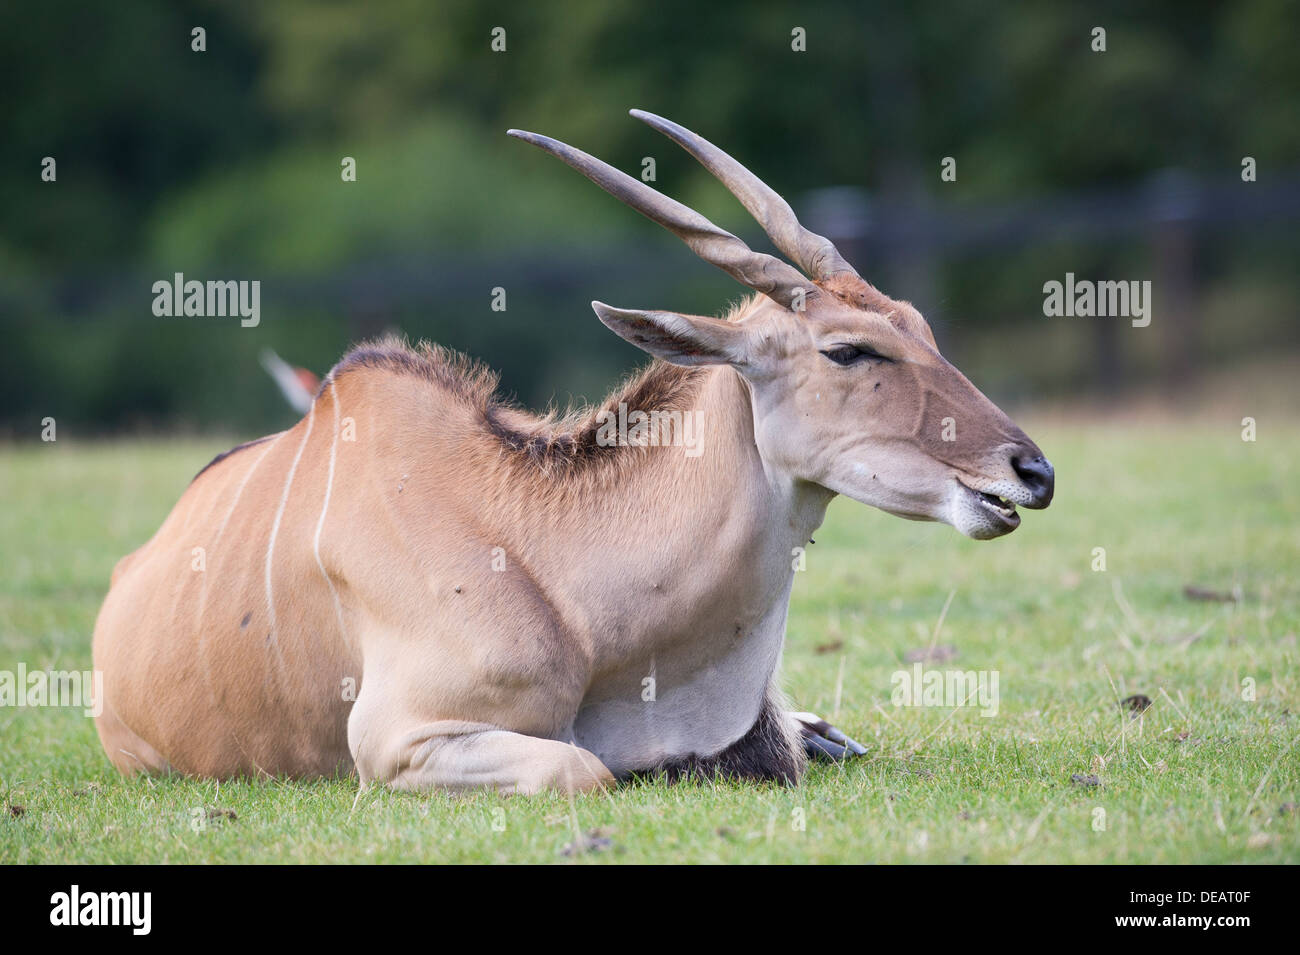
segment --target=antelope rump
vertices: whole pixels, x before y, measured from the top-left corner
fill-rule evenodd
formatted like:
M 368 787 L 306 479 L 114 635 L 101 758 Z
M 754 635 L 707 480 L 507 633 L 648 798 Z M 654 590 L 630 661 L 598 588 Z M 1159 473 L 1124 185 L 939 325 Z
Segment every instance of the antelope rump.
M 731 157 L 684 128 L 646 112 L 632 114 L 678 142 L 736 195 L 793 265 L 749 247 L 693 211 L 573 147 L 529 132 L 509 132 L 558 157 L 756 292 L 722 319 L 592 304 L 600 321 L 656 359 L 596 408 L 540 418 L 501 401 L 490 372 L 440 347 L 385 341 L 355 347 L 331 370 L 298 425 L 222 454 L 197 475 L 152 540 L 117 565 L 93 635 L 95 666 L 105 675 L 99 738 L 119 771 L 176 772 L 201 776 L 358 774 L 361 781 L 411 789 L 587 790 L 639 772 L 793 782 L 809 753 L 839 759 L 865 750 L 814 715 L 786 710 L 777 682 L 795 561 L 838 493 L 904 518 L 946 522 L 973 539 L 996 538 L 1018 527 L 1017 507 L 1046 508 L 1053 494 L 1053 470 L 1037 446 L 941 355 L 921 314 L 864 281 L 827 240 L 802 228 L 784 200 Z M 603 422 L 623 407 L 646 412 L 698 412 L 698 454 L 672 445 L 597 440 Z

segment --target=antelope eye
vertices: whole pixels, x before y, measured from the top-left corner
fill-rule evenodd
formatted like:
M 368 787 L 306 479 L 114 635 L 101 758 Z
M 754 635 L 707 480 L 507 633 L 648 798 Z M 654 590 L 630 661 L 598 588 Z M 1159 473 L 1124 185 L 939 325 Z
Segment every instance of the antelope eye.
M 840 344 L 820 352 L 832 361 L 842 366 L 848 366 L 867 359 L 889 360 L 867 345 Z

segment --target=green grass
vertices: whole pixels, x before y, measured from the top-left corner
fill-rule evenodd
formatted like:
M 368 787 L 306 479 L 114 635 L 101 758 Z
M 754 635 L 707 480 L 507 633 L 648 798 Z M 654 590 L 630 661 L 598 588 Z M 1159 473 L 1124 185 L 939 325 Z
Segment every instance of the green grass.
M 1042 423 L 1030 429 L 1058 465 L 1058 499 L 1008 538 L 981 545 L 945 527 L 907 523 L 837 500 L 796 583 L 785 663 L 786 686 L 799 707 L 819 711 L 868 744 L 872 755 L 842 766 L 815 766 L 799 788 L 639 783 L 576 799 L 359 792 L 355 779 L 317 782 L 121 779 L 107 764 L 91 723 L 75 709 L 0 709 L 0 862 L 607 862 L 1296 862 L 1300 857 L 1296 635 L 1300 627 L 1300 475 L 1297 464 L 1300 430 L 1263 427 L 1258 443 L 1242 443 L 1236 424 L 1177 426 L 1153 423 L 1101 427 Z M 0 668 L 89 668 L 91 628 L 114 561 L 151 535 L 191 476 L 222 443 L 59 444 L 0 449 Z M 1001 701 L 995 718 L 967 708 L 892 707 L 890 676 L 933 641 L 957 654 L 937 667 L 998 671 Z M 1240 603 L 1194 602 L 1183 596 L 1186 584 L 1244 593 Z M 600 851 L 561 855 L 575 833 L 596 831 L 610 843 Z M 1129 719 L 1116 701 L 1138 692 L 1155 701 L 1141 719 Z M 1107 571 L 1091 569 L 1096 547 L 1105 547 Z M 1071 783 L 1072 774 L 1096 775 L 1096 787 Z M 229 809 L 238 817 L 207 820 L 208 811 Z M 1245 678 L 1254 680 L 1256 699 L 1242 699 Z M 935 628 L 950 592 L 952 599 L 936 641 Z

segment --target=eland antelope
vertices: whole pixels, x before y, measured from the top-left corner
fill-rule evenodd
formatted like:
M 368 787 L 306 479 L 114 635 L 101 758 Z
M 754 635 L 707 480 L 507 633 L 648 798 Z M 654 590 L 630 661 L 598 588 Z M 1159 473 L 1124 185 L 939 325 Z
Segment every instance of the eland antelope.
M 757 293 L 722 318 L 592 305 L 601 322 L 655 359 L 598 407 L 539 418 L 500 400 L 490 372 L 440 347 L 383 341 L 354 348 L 333 368 L 298 425 L 220 455 L 197 475 L 152 540 L 117 564 L 94 633 L 95 666 L 104 674 L 104 707 L 96 725 L 108 757 L 122 771 L 171 771 L 202 776 L 358 774 L 360 781 L 408 789 L 589 790 L 640 772 L 793 782 L 811 753 L 841 757 L 864 749 L 814 715 L 787 711 L 777 684 L 795 561 L 837 494 L 912 520 L 944 521 L 974 539 L 998 538 L 1018 527 L 1017 505 L 1043 509 L 1053 497 L 1053 470 L 1037 446 L 938 352 L 931 330 L 912 305 L 887 297 L 859 276 L 828 241 L 800 226 L 787 202 L 731 157 L 670 120 L 632 111 L 692 154 L 741 201 L 791 263 L 754 250 L 695 212 L 583 152 L 532 132 L 509 132 L 563 160 L 621 201 L 677 234 L 699 255 Z M 698 412 L 697 452 L 629 434 L 626 441 L 601 440 L 617 408 L 646 413 Z

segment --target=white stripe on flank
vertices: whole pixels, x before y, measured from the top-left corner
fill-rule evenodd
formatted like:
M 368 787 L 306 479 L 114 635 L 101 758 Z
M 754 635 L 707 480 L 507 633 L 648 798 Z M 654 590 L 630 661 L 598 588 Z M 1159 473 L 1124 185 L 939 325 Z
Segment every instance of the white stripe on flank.
M 272 436 L 265 442 L 266 446 L 251 465 L 238 486 L 234 499 L 212 542 L 211 548 L 214 549 L 220 541 L 226 527 L 235 510 L 250 479 L 262 460 L 274 445 L 275 440 L 281 435 L 277 434 Z
M 346 640 L 346 631 L 340 599 L 337 590 L 324 565 L 320 550 L 320 544 L 323 527 L 330 502 L 334 477 L 340 426 L 340 411 L 336 388 L 332 380 L 329 385 L 333 399 L 334 415 L 334 431 L 330 453 L 327 483 L 322 508 L 316 529 L 314 541 L 314 551 L 317 564 L 331 592 L 341 636 Z
M 197 658 L 202 662 L 204 682 L 208 690 L 209 700 L 214 704 L 218 704 L 218 694 L 211 676 L 209 655 L 207 651 L 208 638 L 213 629 L 203 626 L 203 616 L 208 606 L 208 591 L 209 575 L 206 571 L 202 576 L 201 591 L 196 606 L 194 627 L 197 635 Z M 209 550 L 216 556 L 218 546 L 250 480 L 262 461 L 274 446 L 280 434 L 269 437 L 261 451 L 248 469 L 238 485 L 233 501 L 209 546 Z
M 314 425 L 315 402 L 314 401 L 307 419 L 307 427 L 288 474 L 284 487 L 269 539 L 265 565 L 265 580 L 269 625 L 269 635 L 278 657 L 280 653 L 278 643 L 275 637 L 276 621 L 274 606 L 272 575 L 272 561 L 276 540 L 291 488 L 297 468 Z
M 231 504 L 208 548 L 214 555 L 229 522 L 251 478 L 263 459 L 270 451 L 279 435 L 272 436 L 265 442 L 265 446 L 248 469 L 239 484 Z M 207 629 L 202 626 L 202 616 L 207 607 L 208 573 L 203 573 L 199 599 L 196 606 L 195 619 L 199 642 L 200 657 L 206 660 L 204 653 Z

